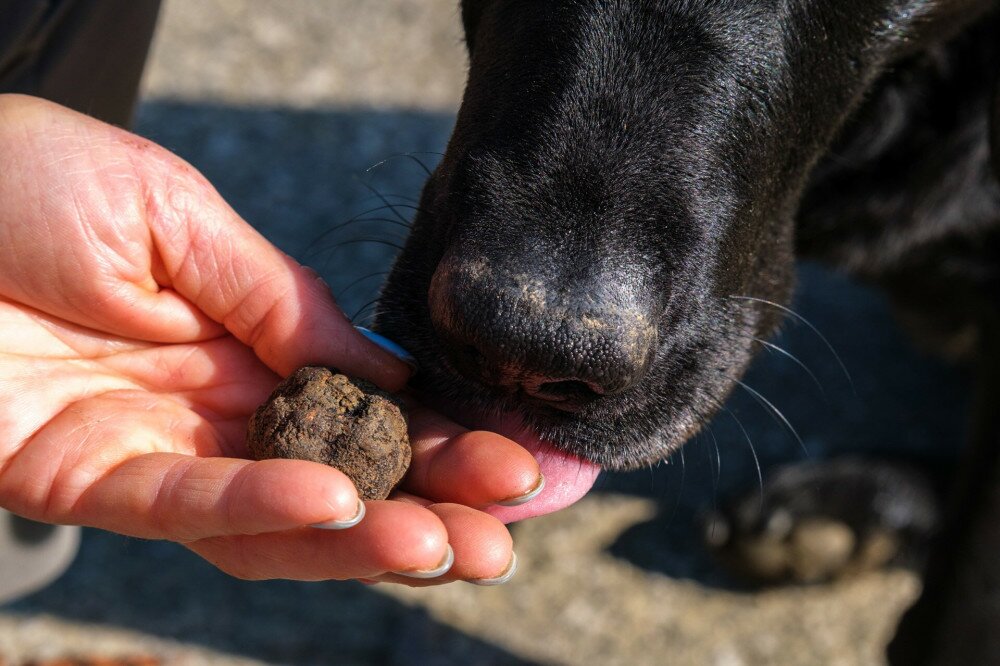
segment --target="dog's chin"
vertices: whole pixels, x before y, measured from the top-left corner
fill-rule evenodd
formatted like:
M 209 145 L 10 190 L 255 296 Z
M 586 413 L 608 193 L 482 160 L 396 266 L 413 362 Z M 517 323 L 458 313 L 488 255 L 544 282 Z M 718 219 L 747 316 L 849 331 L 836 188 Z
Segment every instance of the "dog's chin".
M 557 449 L 611 471 L 631 471 L 666 459 L 699 429 L 700 420 L 682 415 L 668 419 L 666 423 L 658 423 L 656 417 L 646 412 L 643 416 L 623 414 L 583 418 L 562 414 L 554 418 L 550 410 L 522 410 L 522 419 L 528 429 Z

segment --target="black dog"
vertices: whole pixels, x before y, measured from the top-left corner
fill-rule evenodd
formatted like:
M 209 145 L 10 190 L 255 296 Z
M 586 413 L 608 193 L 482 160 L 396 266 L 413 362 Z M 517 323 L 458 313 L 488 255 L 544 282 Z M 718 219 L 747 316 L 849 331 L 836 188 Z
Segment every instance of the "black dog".
M 471 64 L 467 89 L 448 151 L 425 187 L 414 228 L 384 290 L 377 325 L 423 360 L 418 385 L 465 409 L 511 413 L 560 450 L 617 470 L 667 457 L 714 415 L 765 338 L 779 325 L 792 290 L 795 257 L 821 258 L 885 287 L 904 318 L 918 324 L 919 334 L 953 357 L 983 359 L 997 353 L 993 335 L 1000 320 L 1000 103 L 995 92 L 1000 68 L 999 3 L 989 0 L 802 0 L 791 2 L 707 0 L 466 0 L 461 7 Z

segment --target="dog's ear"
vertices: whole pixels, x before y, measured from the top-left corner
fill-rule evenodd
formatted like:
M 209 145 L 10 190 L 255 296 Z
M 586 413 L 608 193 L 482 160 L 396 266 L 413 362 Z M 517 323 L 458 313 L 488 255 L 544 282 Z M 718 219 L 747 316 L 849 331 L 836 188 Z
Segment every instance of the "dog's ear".
M 462 0 L 461 5 L 461 14 L 467 49 L 471 54 L 474 44 L 474 36 L 482 14 L 486 5 L 489 0 Z

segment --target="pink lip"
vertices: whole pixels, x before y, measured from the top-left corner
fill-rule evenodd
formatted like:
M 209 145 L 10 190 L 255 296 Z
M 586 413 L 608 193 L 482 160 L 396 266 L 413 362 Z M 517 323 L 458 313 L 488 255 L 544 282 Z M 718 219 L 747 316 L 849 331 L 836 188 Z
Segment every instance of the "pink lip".
M 516 506 L 491 506 L 484 511 L 507 523 L 517 521 L 554 512 L 569 506 L 584 496 L 593 486 L 601 470 L 598 465 L 559 450 L 524 427 L 517 418 L 507 415 L 476 420 L 475 428 L 496 432 L 517 442 L 534 456 L 546 481 L 542 492 L 526 503 Z

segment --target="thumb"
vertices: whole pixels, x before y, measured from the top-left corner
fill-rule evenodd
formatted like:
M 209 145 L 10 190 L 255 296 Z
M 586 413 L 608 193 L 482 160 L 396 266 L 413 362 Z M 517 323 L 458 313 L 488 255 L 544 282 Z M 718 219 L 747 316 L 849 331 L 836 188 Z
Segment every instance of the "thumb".
M 160 184 L 150 190 L 153 214 L 148 222 L 163 271 L 172 288 L 254 350 L 262 362 L 284 377 L 305 364 L 333 365 L 347 373 L 368 379 L 388 390 L 399 390 L 413 371 L 408 363 L 356 330 L 332 299 L 329 289 L 315 273 L 281 252 L 235 213 L 203 176 L 179 158 L 162 149 Z

